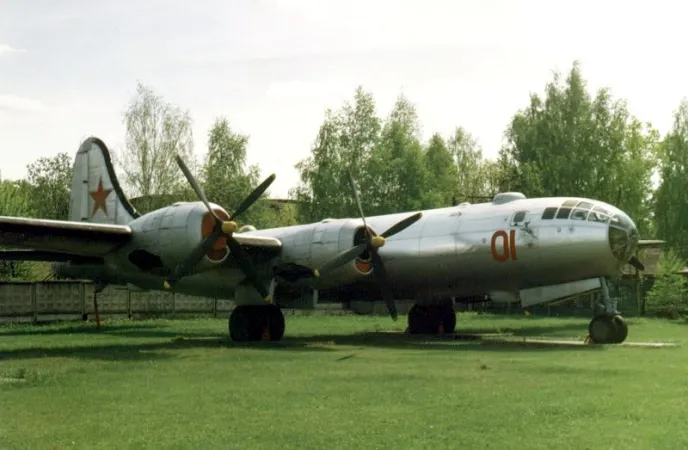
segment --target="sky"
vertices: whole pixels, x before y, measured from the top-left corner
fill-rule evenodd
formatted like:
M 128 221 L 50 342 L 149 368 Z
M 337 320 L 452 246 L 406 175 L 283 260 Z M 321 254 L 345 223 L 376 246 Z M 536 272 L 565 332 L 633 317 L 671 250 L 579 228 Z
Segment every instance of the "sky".
M 294 165 L 309 154 L 326 109 L 341 107 L 360 85 L 373 94 L 380 115 L 386 117 L 398 95 L 403 93 L 417 108 L 425 141 L 436 131 L 447 136 L 460 125 L 477 137 L 487 157 L 494 157 L 501 146 L 503 133 L 513 114 L 527 106 L 530 92 L 542 93 L 554 70 L 566 72 L 577 59 L 591 91 L 607 85 L 615 97 L 626 99 L 631 113 L 665 132 L 671 127 L 673 111 L 688 93 L 688 63 L 685 58 L 684 8 L 678 1 L 645 1 L 581 0 L 571 3 L 548 0 L 422 0 L 200 0 L 193 2 L 174 0 L 103 2 L 83 0 L 0 0 L 0 175 L 13 180 L 26 176 L 26 166 L 39 158 L 63 152 L 75 155 L 81 141 L 92 134 L 116 151 L 124 145 L 122 115 L 139 81 L 152 87 L 164 99 L 191 112 L 196 153 L 200 158 L 205 152 L 208 131 L 215 117 L 227 116 L 234 130 L 249 135 L 248 162 L 260 166 L 263 177 L 276 173 L 270 196 L 284 198 L 299 179 Z

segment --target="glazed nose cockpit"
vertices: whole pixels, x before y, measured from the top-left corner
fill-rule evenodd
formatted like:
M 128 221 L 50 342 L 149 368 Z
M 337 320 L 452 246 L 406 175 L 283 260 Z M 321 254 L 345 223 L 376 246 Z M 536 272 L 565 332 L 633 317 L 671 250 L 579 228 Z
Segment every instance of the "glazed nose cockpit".
M 607 236 L 610 249 L 616 259 L 624 263 L 629 261 L 633 256 L 639 245 L 639 233 L 634 223 L 627 214 L 613 206 L 590 200 L 568 199 L 563 202 L 560 207 L 546 207 L 542 216 L 542 220 L 553 219 L 562 219 L 583 220 L 605 224 L 608 228 Z
M 609 243 L 613 254 L 619 261 L 626 262 L 633 256 L 638 246 L 639 240 L 639 233 L 635 224 L 626 214 L 620 211 L 616 211 L 609 222 L 608 237 Z

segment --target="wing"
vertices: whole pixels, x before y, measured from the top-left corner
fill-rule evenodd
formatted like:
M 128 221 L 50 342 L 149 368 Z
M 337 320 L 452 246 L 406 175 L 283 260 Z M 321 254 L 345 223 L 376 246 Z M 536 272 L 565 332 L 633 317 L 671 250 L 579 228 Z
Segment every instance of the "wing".
M 250 235 L 243 235 L 238 233 L 233 235 L 234 239 L 243 247 L 254 248 L 269 251 L 271 250 L 276 253 L 280 252 L 282 247 L 282 242 L 278 239 L 273 237 Z
M 38 251 L 61 254 L 90 257 L 101 257 L 129 241 L 132 235 L 132 231 L 129 226 L 68 221 L 48 220 L 28 218 L 0 216 L 0 246 L 7 248 L 14 248 Z
M 0 216 L 0 246 L 10 250 L 0 251 L 0 260 L 66 261 L 78 258 L 101 258 L 131 240 L 133 232 L 130 227 L 123 225 L 103 224 Z M 236 234 L 235 238 L 244 248 L 253 249 L 272 254 L 280 252 L 282 245 L 280 240 L 270 237 Z

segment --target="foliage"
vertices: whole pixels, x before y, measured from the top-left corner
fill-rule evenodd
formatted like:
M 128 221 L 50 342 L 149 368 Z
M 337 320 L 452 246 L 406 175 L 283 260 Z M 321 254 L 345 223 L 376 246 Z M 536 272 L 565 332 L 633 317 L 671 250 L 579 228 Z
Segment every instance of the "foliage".
M 262 181 L 259 168 L 255 165 L 246 167 L 246 155 L 249 136 L 233 131 L 228 120 L 222 116 L 215 120 L 208 134 L 208 148 L 203 169 L 203 188 L 209 201 L 219 204 L 232 214 L 244 200 Z M 264 202 L 258 201 L 238 218 L 239 222 L 253 225 L 259 228 L 263 228 L 273 220 L 275 215 Z M 267 198 L 268 191 L 261 196 L 262 200 Z
M 62 220 L 67 220 L 69 212 L 72 175 L 72 159 L 67 153 L 60 153 L 53 157 L 42 157 L 27 167 L 28 171 L 27 180 L 30 185 L 29 191 L 32 208 L 39 218 Z
M 300 183 L 290 191 L 290 195 L 302 204 L 299 211 L 301 221 L 315 221 L 327 217 L 358 216 L 347 177 L 347 169 L 351 171 L 361 193 L 361 199 L 364 209 L 370 211 L 370 202 L 374 202 L 370 194 L 373 176 L 366 168 L 375 167 L 384 162 L 377 158 L 375 162 L 370 163 L 373 150 L 380 141 L 381 120 L 376 116 L 375 103 L 371 94 L 358 87 L 355 92 L 353 104 L 346 102 L 338 112 L 327 110 L 309 157 L 299 162 L 296 166 L 300 173 Z M 384 176 L 377 173 L 375 179 Z
M 453 136 L 447 141 L 438 133 L 433 134 L 426 146 L 421 143 L 419 134 L 420 122 L 414 105 L 404 95 L 399 96 L 386 120 L 377 117 L 372 95 L 359 87 L 354 94 L 353 104 L 347 102 L 336 113 L 328 109 L 309 157 L 295 165 L 300 174 L 300 183 L 290 194 L 302 204 L 300 221 L 313 221 L 328 217 L 358 216 L 346 173 L 347 169 L 351 170 L 361 194 L 361 202 L 367 216 L 448 206 L 459 201 L 481 199 L 494 193 L 501 168 L 496 162 L 483 159 L 482 150 L 475 139 L 462 128 L 458 128 Z
M 688 258 L 688 232 L 686 219 L 688 215 L 688 100 L 683 99 L 674 114 L 674 123 L 672 129 L 663 140 L 660 155 L 660 171 L 661 181 L 656 194 L 656 208 L 655 213 L 658 237 L 667 241 L 671 247 L 676 248 L 680 256 L 684 259 Z
M 546 86 L 544 99 L 532 93 L 529 106 L 515 115 L 506 132 L 507 144 L 501 151 L 502 160 L 506 163 L 507 175 L 502 186 L 503 190 L 518 190 L 529 196 L 573 196 L 593 198 L 611 203 L 625 211 L 636 221 L 641 235 L 648 235 L 651 231 L 651 178 L 656 162 L 656 152 L 660 134 L 649 125 L 642 122 L 630 114 L 624 101 L 612 99 L 609 89 L 600 89 L 593 99 L 588 93 L 578 63 L 574 63 L 565 81 L 556 72 L 553 80 Z
M 147 196 L 180 192 L 188 192 L 188 185 L 174 159 L 174 154 L 179 154 L 193 172 L 195 165 L 193 157 L 192 121 L 189 113 L 165 101 L 150 88 L 139 83 L 137 89 L 124 114 L 124 122 L 126 129 L 126 146 L 122 151 L 115 154 L 117 162 L 124 172 L 124 181 L 131 195 Z
M 0 215 L 5 216 L 31 217 L 36 215 L 33 208 L 31 195 L 31 188 L 25 180 L 15 181 L 2 180 L 0 183 Z M 35 279 L 47 275 L 48 265 L 43 263 L 15 261 L 0 261 L 0 280 L 4 281 L 9 280 Z
M 648 293 L 646 302 L 647 310 L 661 314 L 668 314 L 674 316 L 685 313 L 688 302 L 688 284 L 685 276 L 679 273 L 686 267 L 685 263 L 673 249 L 668 249 L 663 252 L 658 262 L 655 279 L 652 287 Z

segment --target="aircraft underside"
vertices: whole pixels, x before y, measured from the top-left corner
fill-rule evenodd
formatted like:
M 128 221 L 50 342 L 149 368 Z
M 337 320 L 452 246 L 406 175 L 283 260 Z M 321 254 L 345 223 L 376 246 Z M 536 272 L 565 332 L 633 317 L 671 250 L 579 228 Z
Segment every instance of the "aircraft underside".
M 487 300 L 494 302 L 515 302 L 525 306 L 529 304 L 545 304 L 571 294 L 581 293 L 600 287 L 604 303 L 590 323 L 588 332 L 592 341 L 599 343 L 621 343 L 626 339 L 628 329 L 624 320 L 614 308 L 609 297 L 606 282 L 604 278 L 536 288 L 537 296 L 533 297 L 528 290 L 515 291 L 489 292 L 476 291 L 475 286 L 450 292 L 430 291 L 427 285 L 425 291 L 408 288 L 393 288 L 396 298 L 416 299 L 407 316 L 407 333 L 412 334 L 423 334 L 430 335 L 454 333 L 457 327 L 455 304 L 481 302 Z M 226 279 L 206 275 L 188 277 L 174 287 L 174 291 L 180 293 L 190 292 L 198 295 L 201 290 L 207 295 L 234 300 L 237 305 L 229 317 L 229 336 L 233 341 L 281 340 L 285 332 L 285 320 L 280 308 L 311 308 L 319 301 L 380 301 L 380 293 L 377 286 L 371 283 L 361 283 L 318 292 L 310 289 L 286 287 L 278 284 L 272 285 L 273 304 L 268 304 L 248 285 L 240 282 L 234 284 Z M 102 266 L 83 266 L 55 265 L 56 271 L 63 276 L 100 280 L 102 288 L 107 284 L 129 284 L 142 289 L 161 290 L 162 278 L 110 272 Z M 241 280 L 238 270 L 230 279 Z M 548 289 L 556 293 L 548 295 Z

